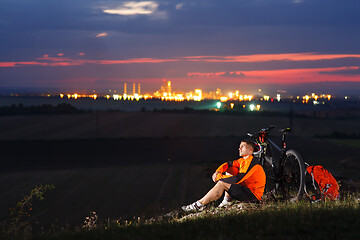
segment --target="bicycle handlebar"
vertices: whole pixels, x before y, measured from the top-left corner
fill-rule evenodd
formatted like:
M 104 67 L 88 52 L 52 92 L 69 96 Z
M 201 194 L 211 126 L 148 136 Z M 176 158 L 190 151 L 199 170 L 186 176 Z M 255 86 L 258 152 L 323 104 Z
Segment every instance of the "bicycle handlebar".
M 261 129 L 259 132 L 253 134 L 251 133 L 247 133 L 248 136 L 252 138 L 256 138 L 257 137 L 261 134 L 267 133 L 271 131 L 270 130 L 274 129 L 276 126 L 272 125 L 270 127 Z
M 259 133 L 264 132 L 269 132 L 270 130 L 275 128 L 276 126 L 275 125 L 271 125 L 271 126 L 267 128 L 261 129 Z

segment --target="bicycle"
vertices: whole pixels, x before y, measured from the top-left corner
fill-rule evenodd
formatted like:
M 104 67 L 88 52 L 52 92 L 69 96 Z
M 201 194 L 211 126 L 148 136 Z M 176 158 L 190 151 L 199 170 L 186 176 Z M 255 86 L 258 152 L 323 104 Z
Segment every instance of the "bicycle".
M 302 156 L 295 149 L 287 149 L 286 139 L 286 135 L 291 132 L 290 128 L 282 129 L 281 146 L 276 145 L 269 137 L 269 132 L 276 127 L 271 125 L 269 128 L 262 129 L 258 132 L 254 134 L 248 133 L 248 136 L 260 147 L 254 155 L 258 157 L 267 174 L 267 178 L 265 190 L 265 194 L 269 193 L 273 196 L 278 195 L 282 196 L 283 199 L 288 200 L 295 201 L 301 198 L 304 190 L 305 178 L 304 162 Z M 274 149 L 280 153 L 280 157 L 274 157 Z

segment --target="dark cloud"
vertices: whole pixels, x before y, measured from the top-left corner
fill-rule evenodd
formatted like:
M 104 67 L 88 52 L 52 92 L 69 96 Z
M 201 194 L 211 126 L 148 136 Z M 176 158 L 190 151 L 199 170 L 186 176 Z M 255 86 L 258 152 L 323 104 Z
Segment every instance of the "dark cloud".
M 245 78 L 246 76 L 245 74 L 240 72 L 241 73 L 233 72 L 226 72 L 217 76 L 221 77 L 225 77 L 238 78 Z
M 359 31 L 360 17 L 357 0 L 350 0 L 340 3 L 336 0 L 305 1 L 295 5 L 292 0 L 244 1 L 233 0 L 227 1 L 216 0 L 210 1 L 159 1 L 158 12 L 166 12 L 167 18 L 153 19 L 147 15 L 125 16 L 104 13 L 101 7 L 106 5 L 114 7 L 126 1 L 104 1 L 92 0 L 62 1 L 58 0 L 48 1 L 7 0 L 1 2 L 0 15 L 0 49 L 2 53 L 2 57 L 35 56 L 41 51 L 55 52 L 59 50 L 73 52 L 85 50 L 95 58 L 101 54 L 134 57 L 141 55 L 152 57 L 165 55 L 169 56 L 199 54 L 229 54 L 233 52 L 237 54 L 273 52 L 344 51 L 360 51 L 360 46 L 358 42 L 360 35 Z M 109 36 L 105 39 L 95 39 L 96 35 L 106 31 Z M 183 2 L 183 7 L 177 10 L 176 5 Z
M 259 1 L 243 1 L 234 0 L 230 1 L 208 1 L 202 4 L 195 4 L 184 11 L 177 11 L 173 14 L 175 22 L 187 25 L 198 25 L 207 26 L 211 25 L 236 26 L 245 26 L 300 25 L 316 25 L 327 26 L 325 25 L 359 24 L 360 17 L 358 13 L 358 2 L 354 0 L 344 2 L 340 2 L 336 0 L 328 0 L 304 1 L 300 4 L 296 4 L 292 1 L 277 0 Z
M 68 0 L 57 0 L 49 1 L 43 0 L 37 1 L 15 0 L 2 1 L 2 7 L 0 11 L 0 27 L 14 30 L 18 28 L 37 30 L 49 29 L 68 30 L 117 31 L 135 34 L 151 34 L 156 33 L 161 34 L 173 34 L 180 33 L 184 34 L 189 31 L 193 31 L 191 27 L 198 26 L 207 31 L 218 27 L 271 26 L 310 25 L 330 26 L 337 25 L 359 25 L 358 0 L 349 0 L 340 3 L 336 0 L 304 1 L 300 4 L 295 4 L 290 0 L 244 1 L 232 0 L 224 1 L 220 0 L 212 1 L 181 1 L 184 5 L 183 9 L 177 10 L 176 5 L 181 2 L 157 1 L 159 5 L 158 12 L 165 12 L 167 17 L 163 18 L 153 18 L 148 15 L 127 16 L 104 13 L 102 6 L 117 6 L 126 1 Z

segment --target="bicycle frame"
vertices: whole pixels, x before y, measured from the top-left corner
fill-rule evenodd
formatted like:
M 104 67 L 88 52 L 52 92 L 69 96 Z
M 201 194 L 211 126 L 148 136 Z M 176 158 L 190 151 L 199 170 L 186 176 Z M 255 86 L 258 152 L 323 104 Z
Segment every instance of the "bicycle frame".
M 273 189 L 277 192 L 278 191 L 282 191 L 284 198 L 297 199 L 301 196 L 304 184 L 304 166 L 303 160 L 301 156 L 296 150 L 292 149 L 288 150 L 286 142 L 286 135 L 291 132 L 289 128 L 281 130 L 282 134 L 281 141 L 281 146 L 277 145 L 274 141 L 269 138 L 269 132 L 274 126 L 270 127 L 262 130 L 255 134 L 247 134 L 260 146 L 260 150 L 256 153 L 258 156 L 263 167 L 268 163 L 270 163 L 272 170 L 273 174 L 273 178 L 275 185 Z M 273 156 L 273 149 L 280 153 L 280 156 Z M 297 163 L 296 166 L 291 164 L 294 160 Z
M 281 145 L 281 147 L 279 146 L 273 141 L 268 137 L 269 131 L 275 127 L 271 127 L 266 129 L 262 129 L 260 132 L 266 133 L 266 137 L 265 141 L 261 144 L 263 147 L 263 151 L 260 156 L 261 164 L 264 164 L 265 158 L 265 156 L 268 156 L 269 154 L 268 152 L 270 149 L 272 160 L 272 167 L 275 174 L 275 182 L 277 183 L 281 181 L 283 173 L 282 169 L 283 167 L 283 163 L 286 157 L 287 146 L 286 141 L 286 136 L 290 131 L 290 129 L 288 128 L 282 130 Z M 279 158 L 274 158 L 274 156 L 272 156 L 272 149 L 274 149 L 281 153 Z M 268 151 L 269 146 L 271 147 Z M 251 136 L 254 137 L 254 135 Z

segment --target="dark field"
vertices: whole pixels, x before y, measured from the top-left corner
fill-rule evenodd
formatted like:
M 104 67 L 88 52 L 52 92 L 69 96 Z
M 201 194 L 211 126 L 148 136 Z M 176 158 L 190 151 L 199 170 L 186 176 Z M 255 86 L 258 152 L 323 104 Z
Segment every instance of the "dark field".
M 274 118 L 193 114 L 133 113 L 103 113 L 98 119 L 94 115 L 0 117 L 1 128 L 0 137 L 2 141 L 0 145 L 1 158 L 0 191 L 2 202 L 0 209 L 1 220 L 7 218 L 9 209 L 35 186 L 39 184 L 55 184 L 56 188 L 47 194 L 44 201 L 34 201 L 32 219 L 38 219 L 43 226 L 55 223 L 79 225 L 91 211 L 96 211 L 101 219 L 126 218 L 139 215 L 150 217 L 160 214 L 195 200 L 204 194 L 212 186 L 211 175 L 217 166 L 223 162 L 238 158 L 239 138 L 248 131 L 254 131 L 272 124 L 282 127 L 288 126 L 289 120 L 285 118 Z M 342 190 L 356 190 L 359 186 L 360 157 L 358 153 L 360 146 L 358 139 L 319 139 L 312 137 L 316 134 L 330 134 L 336 130 L 346 134 L 359 133 L 358 123 L 354 121 L 294 119 L 294 136 L 289 136 L 288 147 L 297 149 L 303 156 L 305 161 L 314 164 L 322 164 L 343 182 Z
M 140 112 L 128 113 L 130 112 L 101 112 L 97 113 L 56 115 L 0 116 L 0 141 L 9 141 L 28 140 L 26 141 L 41 140 L 107 139 L 128 138 L 160 138 L 167 137 L 171 138 L 188 137 L 218 137 L 241 136 L 247 133 L 248 131 L 253 132 L 270 125 L 275 125 L 281 128 L 289 127 L 291 124 L 290 118 L 251 114 L 245 115 L 231 115 L 212 113 L 162 113 Z M 335 131 L 347 134 L 355 134 L 360 135 L 359 119 L 345 120 L 301 118 L 294 118 L 292 122 L 293 132 L 294 136 L 301 137 L 312 137 L 316 135 L 325 135 L 333 133 Z

